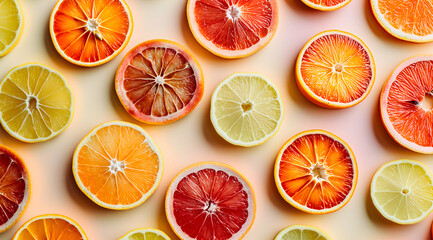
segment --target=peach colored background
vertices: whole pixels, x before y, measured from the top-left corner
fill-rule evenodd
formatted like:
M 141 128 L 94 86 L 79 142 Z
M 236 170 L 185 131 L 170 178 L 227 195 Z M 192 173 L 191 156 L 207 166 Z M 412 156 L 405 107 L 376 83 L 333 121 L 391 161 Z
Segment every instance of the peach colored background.
M 25 21 L 23 34 L 16 48 L 8 55 L 0 59 L 0 74 L 1 78 L 14 66 L 29 62 L 39 62 L 58 70 L 66 77 L 75 95 L 75 115 L 69 128 L 59 136 L 45 143 L 27 144 L 15 140 L 0 128 L 0 143 L 13 148 L 25 159 L 30 172 L 32 183 L 32 193 L 29 207 L 19 222 L 11 229 L 0 235 L 0 240 L 8 240 L 25 221 L 39 214 L 60 213 L 75 219 L 84 228 L 90 240 L 103 240 L 116 239 L 132 229 L 143 227 L 152 227 L 164 230 L 172 239 L 177 239 L 166 221 L 164 210 L 164 196 L 169 183 L 178 171 L 195 162 L 212 160 L 230 164 L 242 173 L 252 183 L 257 199 L 257 213 L 255 223 L 244 239 L 251 240 L 273 239 L 278 231 L 291 224 L 308 224 L 322 228 L 335 240 L 357 239 L 380 240 L 429 240 L 432 214 L 423 221 L 412 226 L 400 226 L 384 219 L 373 206 L 369 194 L 369 183 L 376 169 L 387 161 L 404 158 L 423 161 L 433 171 L 432 157 L 414 153 L 399 146 L 388 136 L 380 121 L 378 102 L 381 88 L 395 66 L 410 56 L 430 53 L 433 45 L 407 43 L 392 37 L 381 28 L 373 17 L 368 0 L 354 0 L 344 8 L 333 12 L 322 12 L 307 8 L 300 0 L 278 0 L 280 12 L 278 31 L 270 44 L 257 54 L 241 60 L 224 60 L 209 53 L 196 42 L 189 29 L 185 14 L 186 0 L 128 0 L 134 19 L 134 30 L 131 40 L 124 51 L 116 58 L 107 64 L 93 68 L 78 67 L 65 61 L 54 49 L 49 35 L 48 24 L 51 10 L 55 4 L 55 0 L 21 0 Z M 124 120 L 141 125 L 153 138 L 160 148 L 164 157 L 165 167 L 162 181 L 156 191 L 144 204 L 131 210 L 119 211 L 103 209 L 92 202 L 76 187 L 71 170 L 71 161 L 74 149 L 83 136 L 98 124 L 110 120 Z M 119 63 L 126 52 L 140 42 L 156 38 L 165 38 L 179 42 L 194 53 L 203 68 L 205 79 L 205 93 L 201 102 L 191 114 L 177 122 L 164 126 L 150 126 L 137 122 L 123 109 L 114 91 L 114 75 Z M 280 148 L 288 138 L 301 131 L 316 128 L 326 129 L 344 139 L 354 150 L 359 165 L 359 179 L 357 188 L 351 201 L 341 210 L 332 214 L 316 216 L 307 214 L 294 209 L 280 197 L 273 180 L 273 167 L 275 158 Z M 361 104 L 347 110 L 330 110 L 315 106 L 302 97 L 295 84 L 294 65 L 299 51 L 308 39 L 319 32 L 330 29 L 345 30 L 357 35 L 369 46 L 376 60 L 377 72 L 376 81 L 370 94 Z M 251 148 L 243 148 L 230 145 L 217 135 L 211 124 L 209 116 L 210 99 L 213 91 L 219 82 L 233 72 L 259 72 L 274 82 L 283 97 L 285 112 L 283 123 L 278 133 L 263 145 Z

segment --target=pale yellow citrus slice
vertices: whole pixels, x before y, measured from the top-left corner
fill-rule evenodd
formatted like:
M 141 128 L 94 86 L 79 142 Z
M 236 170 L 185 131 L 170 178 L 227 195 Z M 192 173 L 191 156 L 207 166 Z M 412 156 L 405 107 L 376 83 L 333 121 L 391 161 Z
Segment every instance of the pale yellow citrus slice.
M 0 0 L 0 57 L 1 57 L 9 53 L 17 44 L 23 29 L 23 22 L 24 20 L 22 14 L 20 5 L 18 0 Z
M 325 233 L 321 230 L 315 227 L 302 225 L 292 225 L 280 231 L 274 239 L 275 240 L 331 240 L 331 238 Z
M 170 240 L 170 239 L 165 233 L 160 230 L 151 228 L 143 228 L 139 229 L 136 229 L 129 232 L 117 240 Z

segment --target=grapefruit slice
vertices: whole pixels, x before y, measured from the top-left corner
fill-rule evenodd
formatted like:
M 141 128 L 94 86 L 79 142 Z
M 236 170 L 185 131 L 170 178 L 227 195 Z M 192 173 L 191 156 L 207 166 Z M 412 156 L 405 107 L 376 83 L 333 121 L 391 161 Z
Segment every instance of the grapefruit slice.
M 322 214 L 334 212 L 340 209 L 349 202 L 354 192 L 358 179 L 357 165 L 354 154 L 348 145 L 342 140 L 336 136 L 328 132 L 321 130 L 310 130 L 298 134 L 287 141 L 281 149 L 276 160 L 274 174 L 276 185 L 282 197 L 294 207 L 305 212 L 316 214 Z
M 143 203 L 155 190 L 159 184 L 162 176 L 163 166 L 161 154 L 153 141 L 142 128 L 136 125 L 120 121 L 113 121 L 104 123 L 96 127 L 88 134 L 83 139 L 76 148 L 73 158 L 73 173 L 77 184 L 84 194 L 97 204 L 108 209 L 120 210 L 133 208 Z
M 136 229 L 129 232 L 125 235 L 120 238 L 119 240 L 170 240 L 170 239 L 165 233 L 160 230 L 151 228 L 142 228 L 140 229 Z
M 29 174 L 20 156 L 11 149 L 0 144 L 0 222 L 0 233 L 5 231 L 12 227 L 21 217 L 26 209 L 30 194 L 30 183 Z
M 336 109 L 347 108 L 356 105 L 366 98 L 370 91 L 373 85 L 375 77 L 375 67 L 373 57 L 366 45 L 357 37 L 349 33 L 337 30 L 330 30 L 318 34 L 309 40 L 302 49 L 297 59 L 296 70 L 297 84 L 302 94 L 309 100 L 319 106 Z
M 292 225 L 280 231 L 274 240 L 331 240 L 331 238 L 325 233 L 321 230 L 315 227 L 302 225 Z
M 276 0 L 239 0 L 235 1 L 217 0 L 188 0 L 187 7 L 187 15 L 189 26 L 196 40 L 205 48 L 216 55 L 225 58 L 240 58 L 248 56 L 258 51 L 268 44 L 273 37 L 276 31 L 278 23 L 278 8 Z
M 213 162 L 203 162 L 192 165 L 180 172 L 172 181 L 167 191 L 165 206 L 167 218 L 171 227 L 180 239 L 187 240 L 207 240 L 211 239 L 218 240 L 231 240 L 240 239 L 246 234 L 253 224 L 255 213 L 255 198 L 251 187 L 245 178 L 229 166 L 224 164 Z
M 1 0 L 0 3 L 0 57 L 4 56 L 10 52 L 17 44 L 22 32 L 24 19 L 23 18 L 21 8 L 18 0 Z
M 116 92 L 122 104 L 131 115 L 138 120 L 150 124 L 166 124 L 177 120 L 185 116 L 195 108 L 202 98 L 204 89 L 203 74 L 198 62 L 190 52 L 178 44 L 174 42 L 166 40 L 151 40 L 142 43 L 130 50 L 124 58 L 117 71 L 115 83 Z
M 133 27 L 132 16 L 130 11 L 125 1 L 121 0 L 93 0 L 89 1 L 81 0 L 59 0 L 52 11 L 50 19 L 50 33 L 54 46 L 61 56 L 71 63 L 87 67 L 98 66 L 111 60 L 119 54 L 126 46 L 131 36 Z
M 394 140 L 404 147 L 420 153 L 433 154 L 433 56 L 420 56 L 407 59 L 398 65 L 382 89 L 380 100 L 380 106 L 382 121 L 386 129 Z
M 303 3 L 312 8 L 315 9 L 323 11 L 330 11 L 337 10 L 345 6 L 352 1 L 350 0 L 302 0 Z

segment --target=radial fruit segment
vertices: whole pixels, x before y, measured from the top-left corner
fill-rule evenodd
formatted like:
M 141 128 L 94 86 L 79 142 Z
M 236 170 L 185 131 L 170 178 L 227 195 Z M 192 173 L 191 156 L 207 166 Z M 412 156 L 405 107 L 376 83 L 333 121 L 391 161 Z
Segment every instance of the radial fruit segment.
M 198 63 L 191 53 L 178 44 L 167 40 L 151 40 L 142 43 L 133 48 L 125 57 L 117 70 L 115 87 L 118 96 L 126 110 L 136 119 L 143 122 L 153 124 L 164 124 L 172 122 L 185 116 L 195 108 L 203 96 L 204 85 L 203 80 L 203 73 Z
M 14 48 L 18 41 L 22 32 L 23 24 L 23 18 L 20 5 L 18 0 L 0 0 L 0 57 L 1 57 L 7 54 Z
M 357 181 L 357 166 L 355 158 L 351 150 L 348 145 L 336 136 L 322 130 L 311 130 L 299 134 L 293 137 L 282 147 L 276 161 L 274 174 L 277 187 L 283 198 L 293 206 L 303 211 L 316 214 L 322 214 L 336 211 L 343 207 L 351 198 L 355 189 Z
M 0 122 L 8 133 L 19 140 L 26 142 L 36 142 L 45 141 L 50 139 L 64 131 L 71 122 L 73 114 L 73 95 L 66 81 L 62 75 L 54 70 L 38 64 L 25 64 L 12 69 L 0 83 Z
M 331 11 L 339 9 L 347 5 L 352 0 L 302 0 L 302 2 L 303 2 L 308 6 L 315 9 L 325 11 Z
M 136 229 L 129 232 L 125 235 L 118 240 L 170 240 L 170 238 L 163 232 L 161 230 L 148 228 L 143 228 L 141 229 Z
M 374 205 L 383 216 L 389 220 L 401 224 L 411 224 L 416 223 L 424 219 L 433 209 L 433 181 L 432 176 L 426 166 L 418 162 L 410 160 L 396 160 L 383 165 L 375 174 L 371 183 L 371 195 Z
M 301 51 L 298 57 L 296 67 L 297 84 L 303 95 L 312 102 L 321 106 L 331 108 L 345 108 L 353 106 L 362 101 L 368 94 L 373 86 L 375 75 L 375 67 L 373 58 L 367 46 L 359 39 L 353 35 L 345 32 L 334 30 L 321 32 L 308 41 Z
M 311 226 L 299 225 L 292 225 L 280 231 L 274 240 L 331 240 L 331 238 L 325 233 L 321 230 L 317 228 Z
M 92 130 L 89 134 L 85 136 L 76 149 L 73 159 L 73 171 L 75 179 L 80 189 L 93 201 L 97 204 L 106 208 L 119 210 L 132 208 L 137 206 L 144 202 L 154 191 L 160 182 L 163 168 L 161 155 L 157 147 L 153 141 L 141 127 L 125 122 L 115 121 L 101 124 Z
M 212 239 L 219 240 L 228 240 L 241 239 L 249 230 L 254 220 L 255 210 L 255 201 L 252 189 L 248 182 L 238 173 L 230 167 L 219 163 L 207 162 L 196 164 L 187 168 L 177 175 L 171 183 L 168 189 L 166 197 L 166 214 L 169 222 L 173 230 L 180 238 L 185 240 L 189 239 L 204 240 Z
M 67 60 L 74 64 L 91 67 L 99 65 L 109 61 L 119 54 L 127 44 L 132 33 L 132 17 L 129 8 L 123 0 L 59 0 L 53 10 L 50 21 L 50 31 L 53 43 L 58 52 Z
M 226 58 L 238 58 L 247 56 L 256 52 L 265 46 L 272 38 L 276 31 L 278 22 L 278 9 L 276 0 L 236 0 L 232 1 L 220 0 L 189 0 L 187 7 L 187 15 L 190 28 L 197 41 L 208 50 L 217 55 Z

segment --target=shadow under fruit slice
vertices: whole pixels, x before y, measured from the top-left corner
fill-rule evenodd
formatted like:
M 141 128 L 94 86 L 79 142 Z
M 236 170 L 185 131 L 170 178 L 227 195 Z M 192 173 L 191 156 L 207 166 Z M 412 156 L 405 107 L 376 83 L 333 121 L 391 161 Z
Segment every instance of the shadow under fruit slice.
M 331 238 L 325 233 L 321 230 L 315 227 L 303 225 L 292 225 L 280 231 L 274 240 L 331 240 Z
M 1 0 L 0 3 L 0 57 L 1 57 L 9 53 L 17 44 L 19 39 L 22 32 L 24 19 L 23 18 L 20 5 L 18 0 Z
M 227 165 L 214 162 L 201 162 L 188 167 L 179 173 L 172 181 L 167 191 L 165 206 L 167 218 L 170 225 L 179 238 L 185 240 L 207 240 L 211 239 L 218 240 L 233 240 L 241 239 L 248 231 L 251 227 L 253 223 L 255 215 L 255 199 L 253 191 L 246 179 L 233 169 Z
M 131 36 L 133 27 L 133 22 L 131 13 L 126 3 L 122 0 L 58 0 L 58 1 L 52 12 L 50 20 L 50 32 L 53 43 L 60 55 L 70 62 L 82 66 L 91 67 L 103 64 L 111 60 L 121 52 L 127 44 Z
M 170 240 L 170 238 L 163 232 L 161 230 L 149 228 L 142 228 L 140 229 L 136 229 L 129 232 L 125 235 L 120 238 L 119 240 Z
M 29 174 L 22 159 L 12 150 L 6 146 L 0 145 L 0 232 L 4 232 L 10 228 L 20 219 L 26 208 L 30 195 L 30 183 Z
M 145 123 L 152 124 L 166 124 L 177 120 L 185 116 L 195 108 L 202 98 L 204 89 L 203 74 L 201 69 L 197 61 L 190 52 L 178 44 L 174 42 L 166 40 L 151 40 L 142 43 L 130 50 L 124 58 L 117 71 L 115 83 L 116 92 L 121 102 L 125 108 L 134 118 Z
M 77 184 L 84 194 L 97 204 L 103 207 L 116 210 L 130 209 L 143 203 L 155 190 L 159 184 L 162 176 L 163 166 L 161 153 L 149 135 L 139 126 L 125 122 L 119 121 L 113 121 L 101 124 L 96 127 L 88 134 L 83 139 L 76 148 L 73 158 L 73 165 L 72 167 L 75 180 Z
M 328 132 L 321 130 L 311 130 L 300 133 L 289 139 L 281 149 L 276 160 L 274 174 L 276 185 L 282 197 L 294 207 L 305 212 L 316 214 L 323 214 L 333 212 L 338 210 L 348 203 L 352 196 L 356 187 L 358 174 L 356 161 L 351 149 L 345 142 L 336 136 Z

